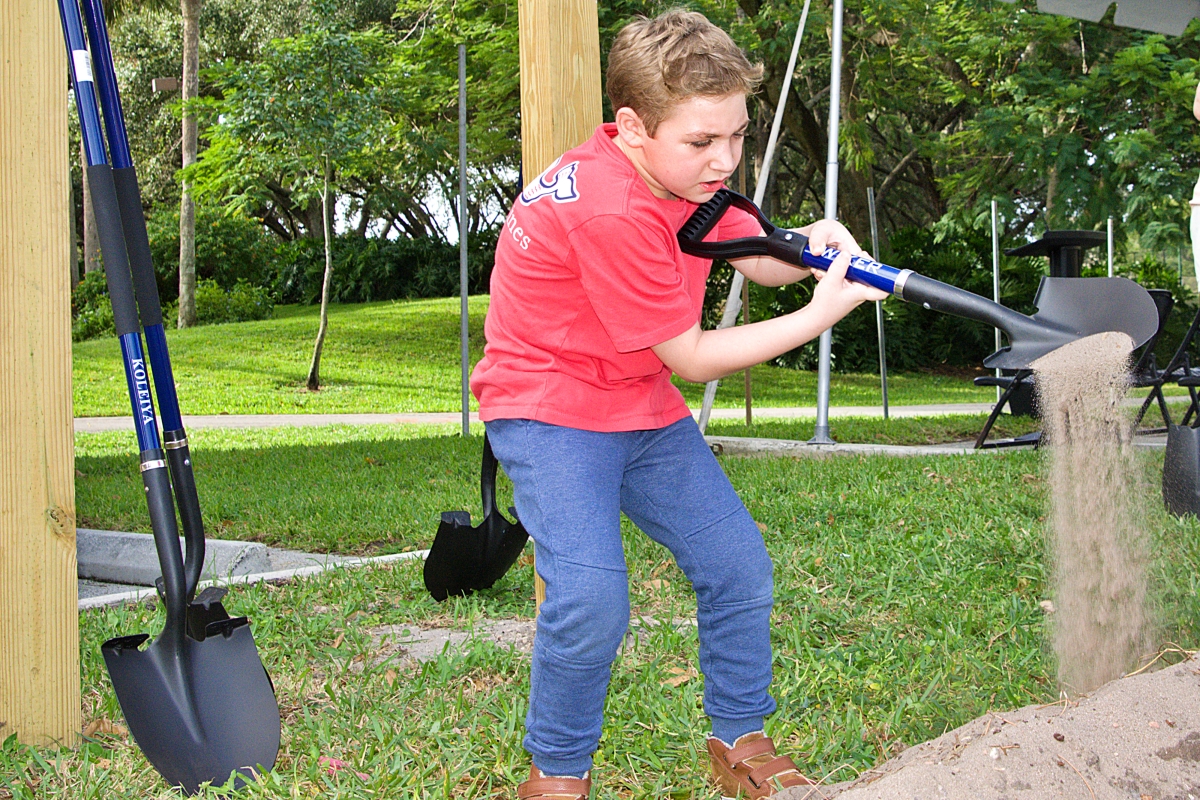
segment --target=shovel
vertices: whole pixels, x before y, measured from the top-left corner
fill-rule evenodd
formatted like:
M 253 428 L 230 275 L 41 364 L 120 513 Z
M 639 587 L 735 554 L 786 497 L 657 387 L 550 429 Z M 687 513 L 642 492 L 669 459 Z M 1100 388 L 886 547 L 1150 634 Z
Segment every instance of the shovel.
M 1010 344 L 983 359 L 987 368 L 1023 369 L 1043 355 L 1080 338 L 1108 331 L 1121 331 L 1133 338 L 1135 347 L 1144 344 L 1158 329 L 1158 313 L 1152 298 L 1141 286 L 1126 278 L 1043 278 L 1034 301 L 1039 311 L 1032 316 L 1024 315 L 980 296 L 905 269 L 898 269 L 858 255 L 852 258 L 847 278 L 885 290 L 903 300 L 943 313 L 983 322 L 1006 332 Z M 807 247 L 807 236 L 774 226 L 748 198 L 723 188 L 694 212 L 677 235 L 682 251 L 693 256 L 730 259 L 766 255 L 791 263 L 825 271 L 839 253 L 830 247 L 817 257 Z M 755 215 L 767 236 L 712 242 L 702 241 L 731 205 Z
M 495 493 L 497 462 L 485 433 L 481 472 L 481 489 L 483 518 L 479 526 L 471 527 L 471 514 L 466 511 L 451 511 L 442 513 L 439 527 L 424 566 L 424 579 L 427 590 L 439 602 L 450 596 L 462 596 L 489 588 L 508 571 L 520 555 L 529 536 L 520 522 L 511 522 L 496 508 Z M 510 513 L 516 516 L 515 508 L 509 508 Z
M 257 770 L 273 767 L 280 740 L 279 713 L 270 681 L 258 656 L 246 617 L 233 619 L 213 608 L 213 595 L 197 599 L 208 601 L 208 619 L 202 638 L 188 635 L 188 577 L 179 543 L 171 481 L 162 447 L 149 383 L 120 208 L 105 145 L 96 93 L 98 87 L 108 104 L 110 132 L 115 132 L 113 110 L 119 108 L 110 57 L 104 62 L 109 50 L 98 7 L 89 11 L 89 34 L 101 68 L 94 78 L 76 0 L 58 0 L 69 57 L 105 271 L 130 397 L 140 455 L 140 467 L 160 566 L 166 619 L 162 633 L 143 650 L 148 634 L 119 637 L 105 642 L 101 648 L 117 698 L 130 730 L 152 765 L 172 784 L 194 794 L 203 782 L 224 783 L 236 771 L 243 783 Z M 198 577 L 201 559 L 191 558 Z

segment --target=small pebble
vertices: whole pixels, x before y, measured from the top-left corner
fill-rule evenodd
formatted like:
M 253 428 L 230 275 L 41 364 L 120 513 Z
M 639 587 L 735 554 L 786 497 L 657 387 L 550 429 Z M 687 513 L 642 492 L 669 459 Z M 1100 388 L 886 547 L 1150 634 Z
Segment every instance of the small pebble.
M 1161 726 L 1155 721 L 1150 721 L 1148 724 L 1150 728 L 1155 729 L 1157 729 Z
M 1053 733 L 1053 738 L 1057 741 L 1061 742 L 1065 740 L 1065 736 L 1059 732 Z
M 1001 756 L 1001 750 L 997 747 L 991 747 L 989 754 L 992 760 L 998 760 Z

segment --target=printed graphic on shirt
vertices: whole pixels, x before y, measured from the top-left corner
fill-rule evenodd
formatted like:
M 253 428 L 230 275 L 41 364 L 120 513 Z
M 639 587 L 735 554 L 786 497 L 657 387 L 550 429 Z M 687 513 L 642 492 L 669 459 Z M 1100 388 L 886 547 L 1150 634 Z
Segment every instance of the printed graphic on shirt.
M 560 155 L 538 179 L 530 184 L 520 195 L 520 201 L 527 206 L 549 195 L 556 203 L 563 203 L 574 202 L 580 198 L 576 188 L 575 175 L 579 162 L 574 161 L 556 170 L 561 157 Z M 547 179 L 553 170 L 553 178 Z
M 523 250 L 528 250 L 529 245 L 531 240 L 522 227 L 518 225 L 514 211 L 510 211 L 505 221 L 505 230 Z

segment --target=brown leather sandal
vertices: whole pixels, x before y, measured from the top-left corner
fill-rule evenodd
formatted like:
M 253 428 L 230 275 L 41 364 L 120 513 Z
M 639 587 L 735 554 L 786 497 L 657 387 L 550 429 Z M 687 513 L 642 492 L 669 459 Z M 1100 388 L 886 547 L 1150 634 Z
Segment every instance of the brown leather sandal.
M 531 767 L 530 778 L 518 786 L 517 793 L 518 800 L 588 800 L 591 786 L 590 776 L 586 776 L 582 779 L 557 777 L 544 777 L 536 767 Z
M 717 738 L 709 737 L 707 743 L 713 777 L 723 794 L 730 798 L 749 798 L 753 800 L 770 797 L 786 788 L 816 785 L 802 774 L 790 757 L 776 755 L 774 742 L 760 731 L 741 736 L 731 748 Z

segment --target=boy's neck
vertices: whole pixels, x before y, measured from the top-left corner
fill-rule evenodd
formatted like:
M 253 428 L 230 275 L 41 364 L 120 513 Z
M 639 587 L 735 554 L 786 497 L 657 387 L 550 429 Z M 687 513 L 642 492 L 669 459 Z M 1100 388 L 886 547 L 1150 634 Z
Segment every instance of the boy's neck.
M 619 133 L 613 138 L 616 145 L 628 159 L 654 196 L 663 199 L 679 199 L 673 194 L 664 188 L 654 180 L 641 161 L 639 150 L 626 144 Z

